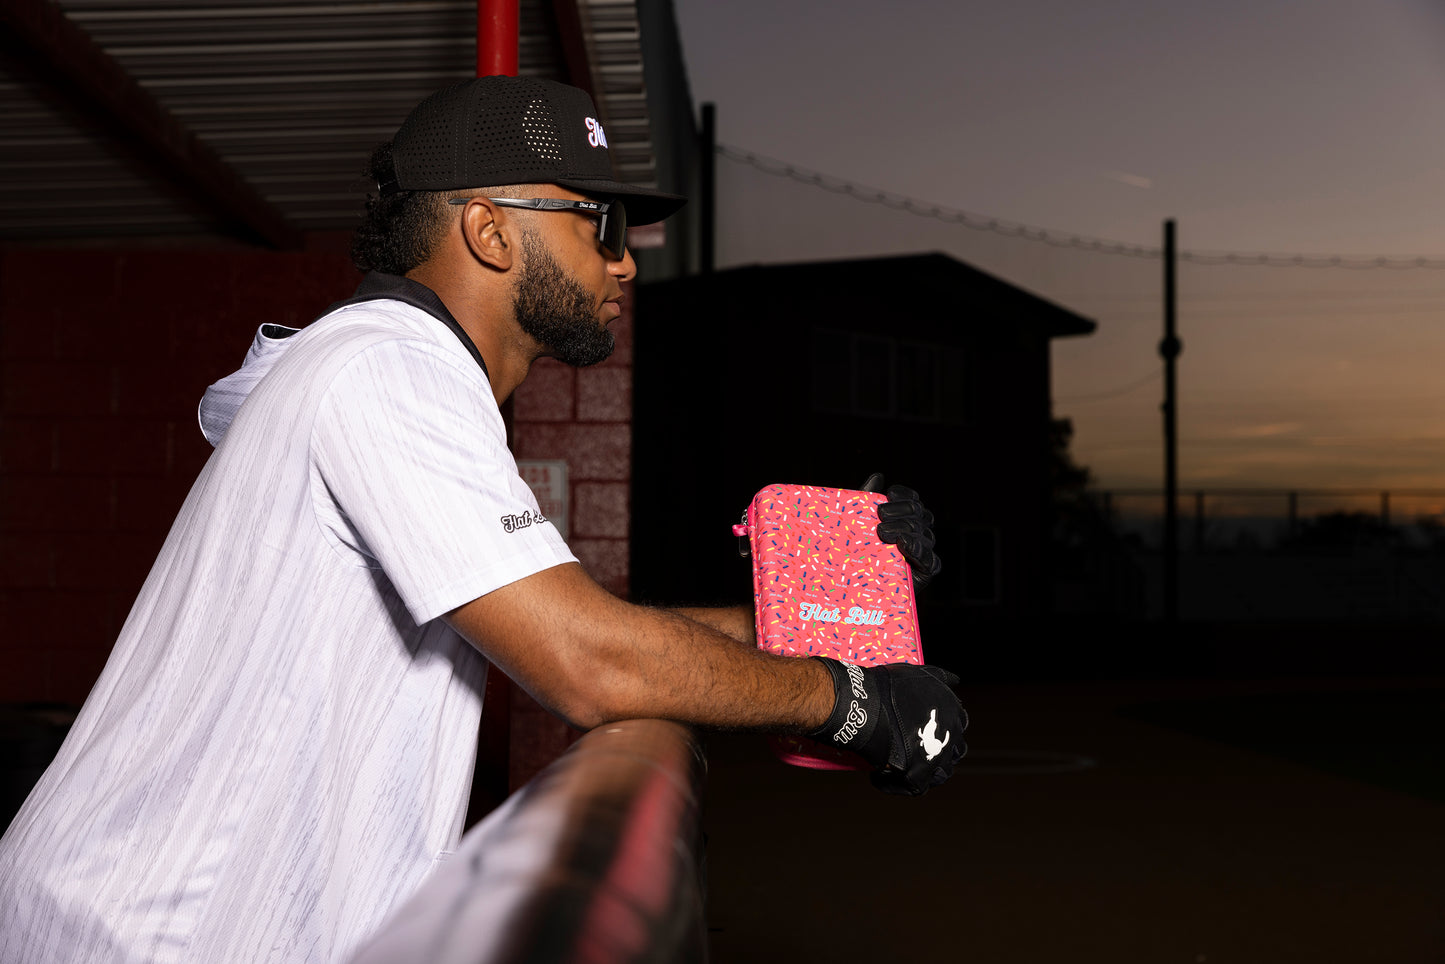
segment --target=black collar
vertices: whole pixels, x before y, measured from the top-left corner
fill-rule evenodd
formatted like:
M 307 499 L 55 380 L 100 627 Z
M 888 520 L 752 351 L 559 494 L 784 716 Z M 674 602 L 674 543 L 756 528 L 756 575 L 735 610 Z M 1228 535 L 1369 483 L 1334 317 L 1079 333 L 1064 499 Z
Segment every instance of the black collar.
M 326 313 L 351 305 L 376 300 L 395 300 L 425 311 L 451 330 L 489 378 L 489 372 L 485 361 L 472 340 L 432 289 L 414 280 L 401 276 L 374 271 L 367 273 L 351 298 L 331 305 Z

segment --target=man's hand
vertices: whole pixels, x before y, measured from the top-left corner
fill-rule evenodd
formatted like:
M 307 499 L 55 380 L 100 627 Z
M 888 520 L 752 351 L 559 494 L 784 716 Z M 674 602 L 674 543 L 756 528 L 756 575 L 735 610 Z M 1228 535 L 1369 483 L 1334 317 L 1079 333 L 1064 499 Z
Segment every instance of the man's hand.
M 865 668 L 824 657 L 814 657 L 824 664 L 834 679 L 835 706 L 825 725 L 805 735 L 811 739 L 856 753 L 875 768 L 871 778 L 876 787 L 888 793 L 918 795 L 946 781 L 967 749 L 961 735 L 967 726 L 967 715 L 951 688 L 959 678 L 938 667 L 896 663 Z
M 886 493 L 888 501 L 878 506 L 879 523 L 876 530 L 881 541 L 896 545 L 912 569 L 914 585 L 921 589 L 941 571 L 941 561 L 934 551 L 935 537 L 930 527 L 934 521 L 934 515 L 923 506 L 916 491 L 904 486 L 889 486 Z M 864 484 L 863 491 L 877 492 L 882 490 L 884 478 L 881 473 L 873 473 Z

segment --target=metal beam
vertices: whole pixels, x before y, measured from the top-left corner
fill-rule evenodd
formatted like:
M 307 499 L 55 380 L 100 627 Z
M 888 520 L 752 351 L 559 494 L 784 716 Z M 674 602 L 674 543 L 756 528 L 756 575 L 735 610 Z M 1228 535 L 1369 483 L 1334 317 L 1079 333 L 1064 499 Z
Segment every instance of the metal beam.
M 147 91 L 80 27 L 63 15 L 59 6 L 49 0 L 0 0 L 0 46 L 12 53 L 64 101 L 92 117 L 209 210 L 276 248 L 294 249 L 302 246 L 302 234 L 212 149 L 204 143 Z
M 606 109 L 595 84 L 586 41 L 586 30 L 578 0 L 553 0 L 552 7 L 566 73 L 566 82 L 587 92 L 593 99 L 600 113 Z M 609 119 L 604 116 L 599 119 L 606 125 Z

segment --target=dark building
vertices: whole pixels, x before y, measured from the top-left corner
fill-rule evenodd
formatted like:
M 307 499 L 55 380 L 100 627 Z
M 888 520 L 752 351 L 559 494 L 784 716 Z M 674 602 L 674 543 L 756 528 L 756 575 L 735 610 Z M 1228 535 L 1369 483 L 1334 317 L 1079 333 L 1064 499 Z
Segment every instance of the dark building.
M 935 514 L 944 572 L 924 600 L 938 629 L 950 622 L 1030 616 L 1048 608 L 1046 542 L 1049 494 L 1050 339 L 1093 332 L 1095 323 L 941 253 L 874 259 L 741 268 L 643 286 L 638 293 L 635 348 L 632 578 L 635 598 L 670 603 L 742 601 L 750 596 L 749 566 L 738 555 L 730 529 L 757 490 L 774 481 L 858 488 L 873 470 L 918 490 Z

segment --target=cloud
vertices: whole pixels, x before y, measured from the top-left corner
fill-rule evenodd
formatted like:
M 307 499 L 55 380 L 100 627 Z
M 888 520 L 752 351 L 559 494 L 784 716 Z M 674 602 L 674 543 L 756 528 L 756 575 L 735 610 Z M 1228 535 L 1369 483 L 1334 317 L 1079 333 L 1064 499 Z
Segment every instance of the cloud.
M 1240 426 L 1229 431 L 1228 436 L 1235 439 L 1272 438 L 1299 432 L 1303 426 L 1296 422 L 1280 422 Z
M 1105 172 L 1106 177 L 1119 183 L 1141 189 L 1150 189 L 1154 186 L 1152 179 L 1140 175 L 1116 171 Z

